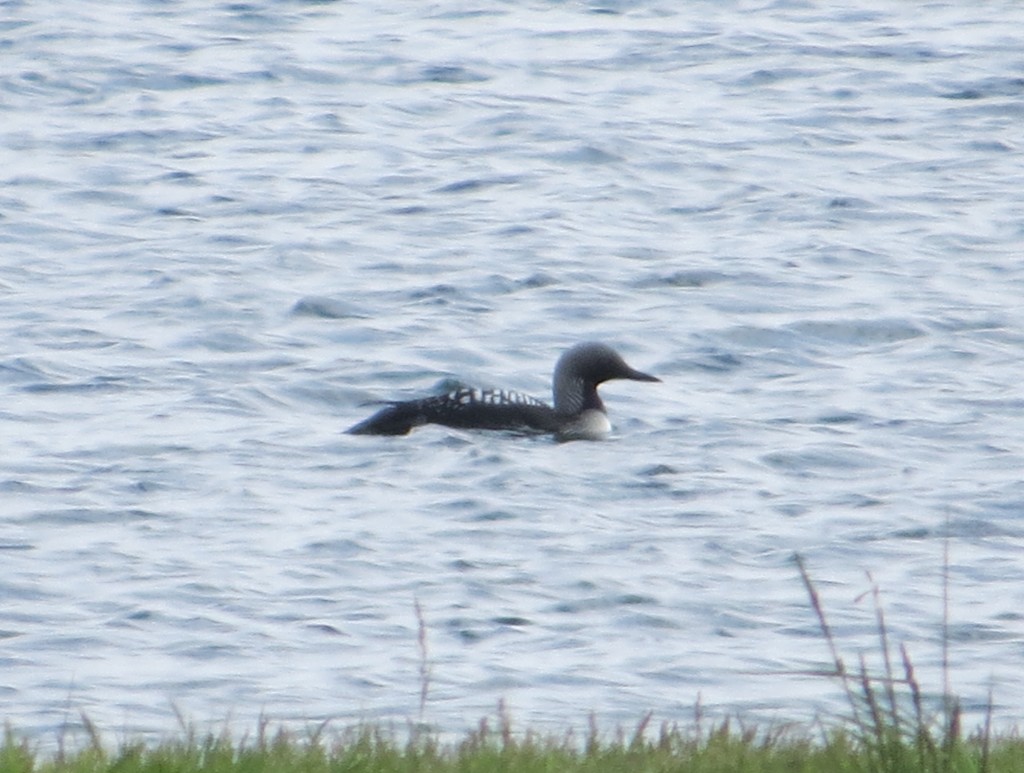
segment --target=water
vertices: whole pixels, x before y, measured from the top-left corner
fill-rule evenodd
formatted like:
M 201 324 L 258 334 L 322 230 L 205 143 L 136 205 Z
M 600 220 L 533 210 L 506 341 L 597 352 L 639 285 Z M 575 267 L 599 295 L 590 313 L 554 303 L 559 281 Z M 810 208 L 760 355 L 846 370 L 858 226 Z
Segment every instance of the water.
M 1024 17 L 1018 4 L 747 4 L 628 2 L 473 6 L 422 3 L 34 4 L 3 4 L 0 329 L 0 489 L 0 707 L 4 720 L 46 742 L 84 713 L 102 728 L 129 735 L 174 733 L 179 719 L 252 727 L 260 715 L 285 723 L 419 720 L 457 734 L 505 701 L 515 722 L 541 728 L 636 722 L 649 709 L 657 720 L 689 721 L 695 706 L 770 723 L 843 710 L 839 686 L 804 673 L 829 663 L 791 556 L 804 555 L 849 660 L 877 648 L 868 574 L 880 588 L 893 640 L 906 642 L 926 690 L 942 690 L 943 554 L 948 538 L 950 679 L 975 721 L 991 687 L 998 722 L 1022 721 L 1024 420 L 1021 408 L 1024 63 L 1015 34 Z M 428 428 L 398 440 L 341 435 L 380 399 L 424 395 L 443 377 L 546 394 L 557 354 L 583 339 L 605 339 L 664 384 L 610 383 L 603 391 L 617 433 L 608 443 L 566 443 Z M 417 601 L 426 630 L 426 659 L 418 642 Z M 427 704 L 419 710 L 423 668 L 429 668 Z

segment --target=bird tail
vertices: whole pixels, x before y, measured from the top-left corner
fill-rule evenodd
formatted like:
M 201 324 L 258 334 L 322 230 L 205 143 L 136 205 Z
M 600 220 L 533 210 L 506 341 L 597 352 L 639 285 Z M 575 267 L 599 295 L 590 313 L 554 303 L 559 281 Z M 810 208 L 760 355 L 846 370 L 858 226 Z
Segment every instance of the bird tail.
M 366 419 L 346 430 L 346 434 L 361 435 L 390 435 L 394 436 L 407 434 L 415 427 L 423 423 L 423 418 L 414 401 L 391 403 Z

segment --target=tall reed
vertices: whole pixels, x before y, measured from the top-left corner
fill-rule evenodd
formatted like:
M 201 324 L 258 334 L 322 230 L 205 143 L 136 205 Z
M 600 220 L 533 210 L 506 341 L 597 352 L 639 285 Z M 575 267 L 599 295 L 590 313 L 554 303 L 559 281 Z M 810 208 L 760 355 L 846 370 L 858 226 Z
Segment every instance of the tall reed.
M 990 756 L 992 703 L 990 698 L 985 723 L 980 735 L 968 742 L 962 734 L 962 712 L 959 701 L 951 692 L 949 653 L 948 544 L 944 561 L 942 669 L 944 686 L 939 710 L 930 710 L 905 644 L 895 647 L 892 643 L 878 586 L 869 574 L 882 669 L 880 674 L 871 671 L 863 654 L 858 655 L 855 667 L 851 668 L 842 655 L 818 593 L 802 557 L 795 554 L 794 559 L 831 658 L 833 670 L 825 674 L 838 680 L 844 692 L 850 713 L 847 728 L 870 761 L 870 769 L 878 773 L 899 773 L 910 770 L 926 773 L 951 773 L 962 768 L 967 759 L 977 760 L 980 743 L 980 767 L 972 763 L 965 768 L 985 773 Z

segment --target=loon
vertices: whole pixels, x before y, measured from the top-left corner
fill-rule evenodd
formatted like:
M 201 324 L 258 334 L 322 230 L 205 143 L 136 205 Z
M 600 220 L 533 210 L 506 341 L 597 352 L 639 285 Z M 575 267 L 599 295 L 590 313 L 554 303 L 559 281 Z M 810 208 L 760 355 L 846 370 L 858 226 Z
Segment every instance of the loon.
M 657 383 L 661 379 L 631 368 L 616 351 L 602 343 L 589 342 L 577 344 L 565 352 L 557 362 L 553 378 L 554 408 L 533 397 L 505 390 L 483 390 L 461 387 L 442 395 L 407 401 L 393 401 L 372 416 L 348 429 L 347 434 L 366 435 L 405 435 L 414 427 L 433 423 L 455 428 L 519 431 L 554 434 L 559 440 L 602 439 L 611 431 L 611 425 L 596 386 L 614 378 Z

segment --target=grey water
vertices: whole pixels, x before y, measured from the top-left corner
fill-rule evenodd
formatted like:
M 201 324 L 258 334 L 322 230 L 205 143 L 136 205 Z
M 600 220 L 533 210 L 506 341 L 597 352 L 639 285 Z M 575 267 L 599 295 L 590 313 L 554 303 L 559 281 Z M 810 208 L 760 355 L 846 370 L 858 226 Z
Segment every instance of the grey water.
M 103 730 L 131 736 L 176 733 L 180 717 L 202 724 L 416 722 L 458 734 L 504 703 L 515 723 L 543 730 L 633 724 L 645 715 L 685 723 L 701 710 L 771 723 L 835 716 L 846 708 L 839 685 L 817 674 L 831 663 L 792 557 L 805 558 L 846 657 L 880 666 L 872 588 L 877 586 L 893 643 L 904 643 L 932 700 L 948 686 L 977 723 L 991 694 L 997 725 L 1024 721 L 1024 57 L 1020 3 L 670 2 L 663 0 L 503 3 L 180 2 L 0 3 L 0 717 L 22 733 L 49 740 L 87 717 Z M 609 383 L 602 390 L 615 430 L 608 442 L 574 443 L 427 427 L 399 439 L 343 435 L 381 401 L 426 395 L 446 378 L 547 396 L 554 360 L 572 343 L 607 341 L 663 384 Z

